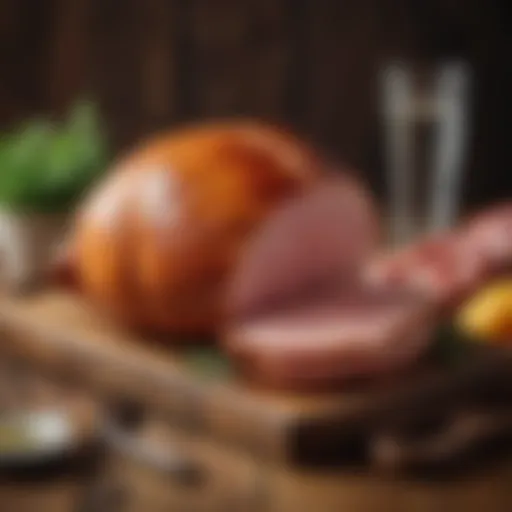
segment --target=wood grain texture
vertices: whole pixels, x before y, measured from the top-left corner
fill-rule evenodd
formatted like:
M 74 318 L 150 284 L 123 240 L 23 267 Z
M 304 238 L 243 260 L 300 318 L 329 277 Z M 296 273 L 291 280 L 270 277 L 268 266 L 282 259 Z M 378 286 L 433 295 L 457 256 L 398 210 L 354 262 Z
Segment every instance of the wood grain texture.
M 353 165 L 368 171 L 366 151 L 371 140 L 371 130 L 377 123 L 376 117 L 378 90 L 377 75 L 378 67 L 383 64 L 381 52 L 384 41 L 377 10 L 368 2 L 331 2 L 310 2 L 307 16 L 309 33 L 309 67 L 304 74 L 309 77 L 310 87 L 307 96 L 307 122 L 316 138 L 324 143 L 333 155 L 342 154 Z
M 144 82 L 143 87 L 144 92 L 143 96 L 146 114 L 150 118 L 168 117 L 171 113 L 171 100 L 173 96 L 173 50 L 170 39 L 170 22 L 174 15 L 172 3 L 161 0 L 149 0 L 145 5 L 142 21 L 145 25 L 143 43 L 145 50 L 144 66 L 142 74 Z
M 91 4 L 89 0 L 55 0 L 54 34 L 47 57 L 47 68 L 50 72 L 47 83 L 48 89 L 47 96 L 53 111 L 60 113 L 76 100 L 77 94 L 85 94 L 86 73 L 89 66 L 88 60 L 89 56 L 88 47 L 90 40 L 89 34 L 90 26 L 90 9 Z
M 287 464 L 312 465 L 329 461 L 345 463 L 357 449 L 364 451 L 369 438 L 385 427 L 404 429 L 411 423 L 445 417 L 456 406 L 473 406 L 490 392 L 496 403 L 508 403 L 512 394 L 511 368 L 512 358 L 499 353 L 485 351 L 456 370 L 444 371 L 436 367 L 414 368 L 410 374 L 371 386 L 327 394 L 295 395 L 253 388 L 231 376 L 220 376 L 213 380 L 187 364 L 178 348 L 171 350 L 148 339 L 123 330 L 77 299 L 69 295 L 47 293 L 28 299 L 3 298 L 0 302 L 0 325 L 4 339 L 1 348 L 3 353 L 23 359 L 41 370 L 46 370 L 92 390 L 108 404 L 122 403 L 127 400 L 165 415 L 176 428 L 214 438 L 265 460 L 281 461 Z
M 162 512 L 169 510 L 203 512 L 219 512 L 241 510 L 245 512 L 309 512 L 313 510 L 332 512 L 347 510 L 354 512 L 435 512 L 480 512 L 485 509 L 494 512 L 509 512 L 512 502 L 510 487 L 512 472 L 510 465 L 495 470 L 484 470 L 477 476 L 467 480 L 440 483 L 428 482 L 411 482 L 400 480 L 383 480 L 377 477 L 338 472 L 323 474 L 291 473 L 270 467 L 258 467 L 249 462 L 208 447 L 203 450 L 213 456 L 216 477 L 206 490 L 175 488 L 165 477 L 113 456 L 102 474 L 102 481 L 87 502 L 83 501 L 84 491 L 89 492 L 84 481 L 71 482 L 65 478 L 57 478 L 50 482 L 34 485 L 26 484 L 14 486 L 0 482 L 0 498 L 4 512 Z
M 13 100 L 20 106 L 19 115 L 23 115 L 49 106 L 46 102 L 46 88 L 39 86 L 47 82 L 46 63 L 46 52 L 51 40 L 53 5 L 53 0 L 5 0 L 3 7 L 8 18 L 4 21 L 4 28 L 2 32 L 2 43 L 0 47 L 0 63 L 2 67 L 2 87 L 6 92 L 6 96 L 0 97 L 0 104 L 6 104 Z M 3 118 L 0 122 L 7 121 Z
M 510 39 L 498 0 L 411 2 L 403 0 L 324 1 L 302 0 L 167 0 L 3 0 L 0 4 L 0 62 L 3 71 L 0 92 L 0 122 L 4 126 L 31 113 L 61 111 L 73 98 L 85 93 L 99 100 L 116 148 L 124 148 L 146 134 L 168 125 L 205 117 L 244 115 L 280 120 L 317 140 L 335 156 L 361 167 L 379 193 L 383 195 L 382 149 L 376 102 L 376 73 L 384 60 L 391 57 L 421 58 L 464 56 L 474 65 L 477 78 L 473 150 L 468 160 L 469 176 L 466 193 L 469 206 L 487 201 L 494 196 L 507 197 L 512 191 L 512 185 L 506 171 L 510 156 L 506 140 L 506 121 L 511 102 L 507 98 L 509 80 L 504 63 Z M 487 180 L 487 169 L 493 169 L 494 180 Z
M 107 120 L 114 144 L 118 147 L 122 147 L 129 141 L 136 141 L 144 131 L 144 112 L 142 102 L 142 75 L 144 52 L 141 42 L 143 38 L 143 26 L 141 19 L 144 3 L 133 0 L 113 0 L 106 2 L 88 0 L 92 3 L 90 7 L 91 25 L 91 45 L 89 62 L 91 66 L 87 71 L 89 89 L 99 103 Z
M 195 45 L 194 51 L 195 57 L 195 79 L 194 90 L 197 109 L 205 117 L 229 116 L 242 113 L 244 106 L 244 100 L 239 84 L 242 79 L 245 57 L 245 40 L 248 28 L 248 12 L 245 5 L 235 0 L 223 0 L 216 2 L 215 10 L 211 8 L 211 4 L 206 0 L 198 0 L 192 3 L 192 24 L 191 28 Z
M 319 0 L 215 0 L 109 0 L 2 0 L 0 7 L 0 61 L 3 76 L 0 91 L 0 123 L 6 125 L 29 114 L 60 111 L 74 98 L 85 93 L 99 100 L 116 148 L 124 148 L 150 132 L 173 124 L 205 117 L 246 115 L 282 121 L 316 140 L 334 155 L 363 169 L 380 196 L 384 196 L 381 138 L 376 101 L 376 72 L 385 60 L 391 57 L 423 59 L 463 56 L 474 66 L 477 83 L 475 94 L 473 148 L 468 160 L 467 202 L 470 207 L 487 201 L 494 196 L 507 197 L 512 193 L 512 184 L 507 173 L 510 154 L 504 134 L 511 104 L 507 96 L 509 81 L 505 61 L 510 40 L 499 1 L 459 0 L 410 3 L 404 0 Z M 487 180 L 487 169 L 493 169 L 494 180 Z
M 169 510 L 203 512 L 243 511 L 248 512 L 309 512 L 313 510 L 332 512 L 347 510 L 354 512 L 373 512 L 377 510 L 393 512 L 430 511 L 479 512 L 486 509 L 495 512 L 508 512 L 512 503 L 510 484 L 512 469 L 510 462 L 495 466 L 484 466 L 464 478 L 446 478 L 441 481 L 383 477 L 367 471 L 339 470 L 292 471 L 273 464 L 265 464 L 259 459 L 238 451 L 235 447 L 212 442 L 209 438 L 171 428 L 166 417 L 149 413 L 136 431 L 136 437 L 161 452 L 179 453 L 194 461 L 205 474 L 200 486 L 179 484 L 172 476 L 147 465 L 110 447 L 97 461 L 88 465 L 80 464 L 78 460 L 69 468 L 44 468 L 20 479 L 7 478 L 3 473 L 0 478 L 0 500 L 2 512 L 154 512 Z M 61 383 L 51 380 L 18 361 L 1 360 L 0 369 L 1 390 L 16 394 L 16 404 L 57 404 L 64 400 L 76 406 L 76 394 Z M 8 404 L 1 395 L 0 409 Z
M 286 0 L 249 0 L 245 6 L 247 19 L 246 30 L 244 36 L 244 54 L 240 60 L 240 78 L 238 85 L 243 103 L 243 113 L 259 117 L 284 121 L 288 121 L 285 106 L 288 76 L 288 66 L 291 44 L 290 34 L 283 30 L 288 13 Z

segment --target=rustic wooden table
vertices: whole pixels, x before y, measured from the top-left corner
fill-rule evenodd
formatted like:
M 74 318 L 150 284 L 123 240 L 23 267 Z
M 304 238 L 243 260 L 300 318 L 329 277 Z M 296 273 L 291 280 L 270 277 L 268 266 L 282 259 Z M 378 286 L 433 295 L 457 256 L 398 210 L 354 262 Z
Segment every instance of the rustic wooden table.
M 91 484 L 89 478 L 84 476 L 59 475 L 40 481 L 0 482 L 0 509 L 4 512 L 180 512 L 266 511 L 279 512 L 339 511 L 364 512 L 444 512 L 507 512 L 512 510 L 512 464 L 505 468 L 496 469 L 464 481 L 440 484 L 389 482 L 339 473 L 328 475 L 298 475 L 290 473 L 276 473 L 270 485 L 280 491 L 248 500 L 239 492 L 226 492 L 216 500 L 206 499 L 199 493 L 191 493 L 186 499 L 179 493 L 171 493 L 158 477 L 139 469 L 112 462 L 104 471 L 112 473 L 110 477 Z
M 0 512 L 312 512 L 337 512 L 343 510 L 351 512 L 483 512 L 509 512 L 512 508 L 512 461 L 484 465 L 463 476 L 446 478 L 438 481 L 370 475 L 368 471 L 303 469 L 285 464 L 277 458 L 273 461 L 258 454 L 213 437 L 214 431 L 193 431 L 191 427 L 179 428 L 164 416 L 165 407 L 156 407 L 160 402 L 156 401 L 137 431 L 137 436 L 150 442 L 158 451 L 179 449 L 193 460 L 197 460 L 206 472 L 206 480 L 189 484 L 178 482 L 176 478 L 114 449 L 86 450 L 64 463 L 25 473 L 0 473 Z M 91 395 L 93 388 L 68 381 L 69 374 L 80 373 L 79 363 L 87 361 L 88 347 L 95 347 L 94 336 L 82 344 L 68 336 L 65 343 L 51 343 L 51 339 L 11 342 L 14 355 L 9 356 L 6 349 L 0 359 L 0 411 L 29 404 L 44 406 L 63 402 L 80 410 L 90 407 L 93 411 L 99 401 Z M 106 359 L 105 365 L 91 364 L 97 373 L 101 373 L 101 390 L 116 381 L 106 369 L 117 368 Z M 63 361 L 72 369 L 60 382 L 48 368 L 58 366 Z M 110 357 L 112 345 L 105 339 L 97 346 Z M 172 377 L 170 362 L 166 363 L 164 375 Z M 3 326 L 8 308 L 3 304 Z M 83 324 L 91 331 L 92 321 Z M 58 318 L 61 325 L 64 319 L 62 313 Z M 126 379 L 117 375 L 123 385 Z M 217 414 L 224 409 L 212 409 Z
M 355 471 L 301 471 L 265 464 L 209 440 L 175 432 L 165 421 L 156 417 L 148 420 L 140 430 L 140 437 L 163 446 L 180 446 L 188 453 L 199 454 L 204 464 L 212 469 L 210 480 L 198 486 L 188 487 L 175 481 L 167 475 L 112 450 L 89 450 L 75 455 L 70 460 L 28 471 L 0 473 L 0 512 L 238 512 L 332 512 L 343 510 L 354 512 L 388 511 L 393 512 L 483 512 L 507 512 L 512 510 L 512 461 L 483 466 L 462 477 L 453 477 L 438 481 L 373 476 Z M 62 388 L 40 375 L 14 368 L 5 360 L 0 367 L 1 406 L 25 403 L 43 405 L 63 402 L 93 404 L 82 391 Z

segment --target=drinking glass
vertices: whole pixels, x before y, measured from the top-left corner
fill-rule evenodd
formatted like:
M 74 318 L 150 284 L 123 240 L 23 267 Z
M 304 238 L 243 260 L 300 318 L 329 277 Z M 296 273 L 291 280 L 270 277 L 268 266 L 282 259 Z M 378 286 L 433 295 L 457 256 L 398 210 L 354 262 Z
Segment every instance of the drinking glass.
M 469 65 L 461 60 L 431 64 L 426 67 L 416 63 L 392 62 L 385 66 L 381 74 L 381 109 L 384 132 L 385 162 L 390 242 L 395 245 L 409 242 L 420 234 L 449 228 L 456 222 L 460 205 L 470 121 L 470 89 L 472 72 Z

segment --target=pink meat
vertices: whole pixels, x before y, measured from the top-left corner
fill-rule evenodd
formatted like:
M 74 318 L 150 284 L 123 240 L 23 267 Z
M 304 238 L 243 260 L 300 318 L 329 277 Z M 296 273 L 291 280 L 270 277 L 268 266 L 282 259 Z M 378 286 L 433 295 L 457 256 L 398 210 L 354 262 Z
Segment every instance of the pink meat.
M 245 320 L 232 326 L 227 335 L 227 344 L 233 357 L 240 362 L 246 375 L 272 386 L 289 389 L 299 389 L 329 386 L 354 378 L 369 377 L 398 370 L 419 358 L 430 342 L 434 324 L 433 309 L 429 304 L 412 295 L 396 295 L 389 290 L 379 294 L 360 290 L 330 302 L 314 301 L 301 307 L 294 306 Z
M 512 267 L 512 203 L 507 203 L 484 211 L 458 230 L 422 239 L 418 242 L 394 252 L 376 257 L 367 266 L 363 274 L 365 282 L 371 285 L 399 285 L 418 290 L 436 302 L 441 309 L 449 311 L 475 292 L 492 277 Z
M 260 309 L 272 303 L 336 281 L 351 282 L 355 280 L 363 263 L 373 252 L 377 245 L 380 232 L 378 218 L 371 198 L 364 188 L 354 180 L 347 177 L 332 177 L 304 196 L 293 200 L 274 215 L 249 244 L 235 272 L 228 295 L 228 312 L 236 315 Z
M 245 375 L 266 385 L 289 389 L 306 389 L 329 386 L 356 377 L 369 377 L 396 370 L 418 359 L 428 346 L 433 324 L 434 308 L 422 295 L 395 287 L 367 288 L 361 287 L 361 272 L 367 260 L 374 253 L 378 239 L 379 227 L 371 199 L 359 185 L 345 179 L 331 179 L 306 195 L 290 203 L 272 217 L 249 245 L 235 274 L 229 297 L 230 320 L 224 333 L 225 346 Z
M 512 267 L 512 202 L 507 202 L 487 210 L 482 213 L 477 215 L 462 228 L 461 233 L 468 251 L 477 252 L 494 274 L 508 268 Z
M 466 240 L 455 233 L 437 235 L 422 240 L 412 245 L 381 257 L 377 257 L 366 267 L 364 275 L 366 282 L 372 285 L 399 285 L 416 290 L 422 293 L 437 304 L 442 309 L 449 309 L 455 306 L 482 284 L 488 274 L 487 264 L 476 251 L 468 250 Z

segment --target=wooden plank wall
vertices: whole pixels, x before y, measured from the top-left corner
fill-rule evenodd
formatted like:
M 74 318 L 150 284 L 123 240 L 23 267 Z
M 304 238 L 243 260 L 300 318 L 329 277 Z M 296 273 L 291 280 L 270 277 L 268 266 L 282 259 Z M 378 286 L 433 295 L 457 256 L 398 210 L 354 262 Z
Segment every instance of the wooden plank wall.
M 471 60 L 477 72 L 478 90 L 474 107 L 476 126 L 467 195 L 469 203 L 484 201 L 495 195 L 511 195 L 510 160 L 504 125 L 508 115 L 503 99 L 511 91 L 503 70 L 509 39 L 499 1 L 477 0 L 219 0 L 0 0 L 0 124 L 4 126 L 19 118 L 39 111 L 60 112 L 79 94 L 88 94 L 100 102 L 116 147 L 121 148 L 157 129 L 192 119 L 241 115 L 248 115 L 286 122 L 324 146 L 328 151 L 367 171 L 377 191 L 382 191 L 380 142 L 376 105 L 376 71 L 386 57 L 419 53 L 445 55 L 455 51 Z M 490 184 L 488 170 L 492 167 L 494 176 Z M 430 42 L 428 50 L 421 43 Z

